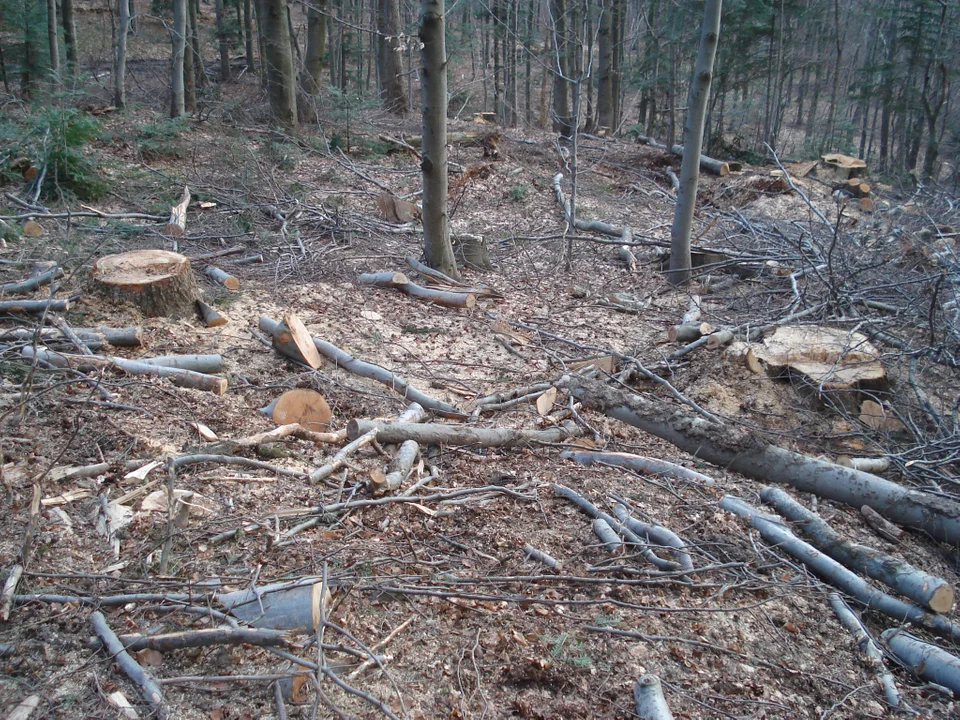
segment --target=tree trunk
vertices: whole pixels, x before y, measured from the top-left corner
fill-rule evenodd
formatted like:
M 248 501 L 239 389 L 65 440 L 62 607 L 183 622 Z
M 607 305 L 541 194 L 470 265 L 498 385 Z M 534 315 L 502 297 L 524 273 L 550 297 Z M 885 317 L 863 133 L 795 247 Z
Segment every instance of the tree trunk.
M 114 60 L 114 105 L 119 109 L 123 109 L 126 105 L 125 82 L 127 51 L 127 39 L 129 34 L 130 14 L 128 0 L 118 0 L 119 19 Z
M 198 17 L 199 13 L 199 4 L 200 0 L 189 0 L 188 10 L 189 14 L 189 32 L 188 39 L 193 65 L 194 97 L 194 103 L 196 99 L 195 94 L 195 88 L 204 88 L 207 84 L 207 79 L 201 49 Z
M 491 15 L 493 26 L 493 37 L 494 89 L 494 110 L 498 125 L 505 125 L 504 85 L 503 44 L 505 36 L 505 28 L 502 15 L 502 0 L 493 0 Z
M 50 70 L 52 82 L 57 87 L 60 83 L 60 64 L 56 0 L 47 0 L 47 24 L 48 42 L 50 61 Z
M 253 29 L 252 13 L 251 4 L 252 0 L 243 0 L 243 19 L 245 46 L 245 59 L 248 70 L 254 71 Z
M 569 55 L 569 45 L 566 29 L 566 15 L 565 0 L 550 0 L 549 6 L 553 28 L 552 32 L 555 55 L 552 62 L 553 82 L 553 130 L 568 139 L 572 137 L 573 130 L 570 106 Z
M 173 0 L 173 6 L 174 16 L 172 32 L 172 41 L 173 45 L 172 54 L 171 87 L 171 107 L 170 114 L 173 119 L 185 116 L 184 79 L 184 58 L 186 45 L 187 11 L 186 5 L 189 0 Z M 121 4 L 127 0 L 120 0 Z
M 378 0 L 377 22 L 379 34 L 377 38 L 377 62 L 380 90 L 385 110 L 400 115 L 406 114 L 408 108 L 408 102 L 403 85 L 400 40 L 400 17 L 398 0 Z
M 193 113 L 196 109 L 196 73 L 195 66 L 196 56 L 194 52 L 193 45 L 195 30 L 193 26 L 193 0 L 186 0 L 187 4 L 186 27 L 185 45 L 183 65 L 184 107 L 186 113 Z
M 326 0 L 315 0 L 308 5 L 307 16 L 307 31 L 304 67 L 301 79 L 301 86 L 307 94 L 316 94 L 321 87 L 322 65 L 326 42 Z
M 706 0 L 704 19 L 693 84 L 691 88 L 684 139 L 684 153 L 681 166 L 680 185 L 671 235 L 671 252 L 668 279 L 671 284 L 679 285 L 689 280 L 691 267 L 690 241 L 699 174 L 700 155 L 702 146 L 705 119 L 713 73 L 713 66 L 719 37 L 721 0 Z
M 455 279 L 460 277 L 450 241 L 447 211 L 448 169 L 446 142 L 447 87 L 444 10 L 444 0 L 422 0 L 419 38 L 422 44 L 422 159 L 421 163 L 423 192 L 422 215 L 425 254 L 429 266 Z
M 61 0 L 61 20 L 64 32 L 64 42 L 68 66 L 68 72 L 75 73 L 79 66 L 79 60 L 77 48 L 77 36 L 73 5 L 73 0 Z
M 230 63 L 230 54 L 226 24 L 224 0 L 216 0 L 215 8 L 216 14 L 216 22 L 220 60 L 221 72 L 221 83 L 228 83 L 232 81 L 232 75 Z
M 613 117 L 613 60 L 614 54 L 613 41 L 612 6 L 613 0 L 603 0 L 603 5 L 600 16 L 598 37 L 599 51 L 599 67 L 597 87 L 597 100 L 598 126 L 612 132 L 616 123 Z
M 263 14 L 265 66 L 271 109 L 275 117 L 287 131 L 295 132 L 298 127 L 298 119 L 296 89 L 296 80 L 285 0 L 263 0 Z

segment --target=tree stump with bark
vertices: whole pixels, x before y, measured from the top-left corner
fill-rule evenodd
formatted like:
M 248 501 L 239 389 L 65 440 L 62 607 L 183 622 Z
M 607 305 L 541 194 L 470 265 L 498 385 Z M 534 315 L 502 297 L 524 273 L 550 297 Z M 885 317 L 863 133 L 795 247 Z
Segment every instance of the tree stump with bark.
M 147 316 L 155 317 L 160 316 L 178 318 L 192 316 L 195 311 L 195 304 L 200 295 L 191 271 L 189 260 L 185 256 L 162 250 L 146 249 L 102 257 L 94 263 L 92 277 L 101 290 L 114 301 L 130 302 L 136 306 Z

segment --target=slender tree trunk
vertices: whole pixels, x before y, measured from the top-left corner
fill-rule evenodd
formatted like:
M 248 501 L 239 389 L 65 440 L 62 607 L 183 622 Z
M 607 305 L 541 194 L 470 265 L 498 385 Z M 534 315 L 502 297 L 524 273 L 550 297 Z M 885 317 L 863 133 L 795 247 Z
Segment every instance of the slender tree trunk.
M 530 3 L 527 7 L 526 24 L 526 32 L 524 44 L 525 77 L 524 84 L 525 106 L 525 120 L 528 125 L 533 125 L 532 106 L 532 62 L 534 31 L 534 19 L 537 8 L 534 3 Z
M 215 6 L 217 31 L 221 71 L 221 83 L 228 83 L 232 81 L 232 75 L 230 63 L 229 41 L 226 26 L 226 22 L 224 0 L 216 0 Z
M 57 5 L 56 0 L 47 0 L 47 28 L 51 78 L 55 86 L 60 85 L 60 60 L 57 15 Z
M 186 44 L 187 20 L 187 10 L 186 5 L 189 0 L 173 0 L 172 60 L 171 79 L 171 107 L 170 114 L 172 118 L 179 118 L 185 115 L 184 60 Z M 121 4 L 127 0 L 120 0 Z
M 73 73 L 77 72 L 79 65 L 79 60 L 77 44 L 77 35 L 75 18 L 74 13 L 73 0 L 61 0 L 62 21 L 64 32 L 64 40 L 67 62 L 69 66 L 68 72 Z
M 502 0 L 493 0 L 491 14 L 493 29 L 493 64 L 494 110 L 498 125 L 505 125 L 505 114 L 503 77 L 504 71 L 502 59 L 502 49 L 505 32 L 502 9 Z
M 287 131 L 296 132 L 298 125 L 298 119 L 296 89 L 296 79 L 286 5 L 285 0 L 263 0 L 263 16 L 265 63 L 268 93 L 273 115 Z
M 201 49 L 198 17 L 199 13 L 199 4 L 200 0 L 190 0 L 188 7 L 189 11 L 189 34 L 188 39 L 193 60 L 194 78 L 195 88 L 202 88 L 206 86 L 207 80 Z
M 399 115 L 405 114 L 408 109 L 408 100 L 405 92 L 402 74 L 400 35 L 400 16 L 398 0 L 378 0 L 377 15 L 378 32 L 377 45 L 378 74 L 382 99 L 386 110 Z
M 713 68 L 719 36 L 722 0 L 706 0 L 702 33 L 688 105 L 687 119 L 684 136 L 684 152 L 681 166 L 680 183 L 671 235 L 671 252 L 668 279 L 671 284 L 680 285 L 689 279 L 691 267 L 690 240 L 695 207 L 705 118 L 713 75 Z
M 186 22 L 186 41 L 184 55 L 184 108 L 187 113 L 193 113 L 196 109 L 196 71 L 195 67 L 196 55 L 193 50 L 193 37 L 194 33 L 193 20 L 193 0 L 187 0 L 188 8 Z
M 843 49 L 839 12 L 839 0 L 834 0 L 834 16 L 836 48 L 836 63 L 834 69 L 826 130 L 821 140 L 820 149 L 821 154 L 827 148 L 832 148 L 835 144 L 833 138 L 840 79 Z
M 114 59 L 114 104 L 119 110 L 126 107 L 125 80 L 127 53 L 127 42 L 130 20 L 129 5 L 126 0 L 118 0 L 119 18 Z
M 419 37 L 422 44 L 422 175 L 423 197 L 422 219 L 425 255 L 429 266 L 453 278 L 460 278 L 450 241 L 447 211 L 448 172 L 446 141 L 447 85 L 445 39 L 444 0 L 422 0 Z
M 301 85 L 307 94 L 316 94 L 321 87 L 322 67 L 322 62 L 325 51 L 326 35 L 326 0 L 313 0 L 308 4 L 307 17 L 307 32 L 304 68 L 301 79 Z
M 602 6 L 599 24 L 598 36 L 599 54 L 599 66 L 597 86 L 597 102 L 598 124 L 601 129 L 605 128 L 611 132 L 616 123 L 614 119 L 613 78 L 614 71 L 613 66 L 614 49 L 613 44 L 612 0 L 602 0 Z
M 558 133 L 564 138 L 571 139 L 573 131 L 570 106 L 570 82 L 569 78 L 570 66 L 570 45 L 566 30 L 567 22 L 565 0 L 549 0 L 553 33 L 555 56 L 552 63 L 553 67 L 553 130 Z
M 252 10 L 251 8 L 252 0 L 243 0 L 243 18 L 245 49 L 245 57 L 247 68 L 251 71 L 255 71 L 254 61 L 253 36 L 253 31 Z

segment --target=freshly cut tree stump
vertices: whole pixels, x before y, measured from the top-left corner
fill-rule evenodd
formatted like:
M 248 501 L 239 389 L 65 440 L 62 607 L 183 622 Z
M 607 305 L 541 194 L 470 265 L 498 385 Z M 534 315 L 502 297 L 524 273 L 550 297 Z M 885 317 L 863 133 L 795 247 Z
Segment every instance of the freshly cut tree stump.
M 153 317 L 161 316 L 178 318 L 192 316 L 195 311 L 195 304 L 200 295 L 190 270 L 190 261 L 180 254 L 154 249 L 146 249 L 102 257 L 94 263 L 92 277 L 102 288 L 110 298 L 116 301 L 129 301 L 138 307 L 145 315 Z

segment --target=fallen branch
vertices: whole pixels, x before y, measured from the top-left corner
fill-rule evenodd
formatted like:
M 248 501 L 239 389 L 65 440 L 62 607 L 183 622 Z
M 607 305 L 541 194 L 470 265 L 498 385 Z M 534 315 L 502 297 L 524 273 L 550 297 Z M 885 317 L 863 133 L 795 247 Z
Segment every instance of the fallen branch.
M 863 545 L 844 539 L 821 518 L 801 505 L 783 490 L 768 487 L 761 490 L 760 497 L 798 527 L 805 534 L 811 538 L 813 545 L 850 569 L 878 580 L 911 600 L 936 612 L 945 613 L 952 609 L 954 601 L 954 591 L 951 585 L 941 578 L 930 575 L 901 559 Z
M 312 472 L 309 477 L 310 481 L 316 483 L 324 480 L 346 464 L 348 457 L 362 448 L 373 443 L 377 440 L 377 429 L 374 428 L 359 436 L 352 438 L 353 440 L 336 453 L 332 460 Z M 348 429 L 348 437 L 350 436 Z
M 634 685 L 634 696 L 636 712 L 641 720 L 673 720 L 673 716 L 663 695 L 661 682 L 657 676 L 651 674 L 647 674 L 640 677 Z
M 51 299 L 47 300 L 14 300 L 0 301 L 0 312 L 38 314 L 52 312 L 66 312 L 70 308 L 72 303 L 70 299 Z
M 40 287 L 51 283 L 65 274 L 60 267 L 55 267 L 38 274 L 28 279 L 18 282 L 0 284 L 0 294 L 15 294 L 27 292 L 38 289 Z
M 161 652 L 217 645 L 248 645 L 262 647 L 292 647 L 293 643 L 285 631 L 270 629 L 240 628 L 212 628 L 156 635 L 141 635 L 137 634 L 123 635 L 118 638 L 126 650 L 131 651 L 150 649 Z
M 523 549 L 526 556 L 543 564 L 557 571 L 562 570 L 562 563 L 546 553 L 536 548 L 528 543 L 524 543 Z
M 734 496 L 725 496 L 718 506 L 748 521 L 767 542 L 786 552 L 807 566 L 830 584 L 847 593 L 865 606 L 878 611 L 900 622 L 908 622 L 960 643 L 960 627 L 940 615 L 926 612 L 923 608 L 900 600 L 875 588 L 847 568 L 793 535 L 776 517 L 761 512 Z
M 358 376 L 369 378 L 386 385 L 407 399 L 417 403 L 429 410 L 445 416 L 460 418 L 466 417 L 459 409 L 449 404 L 429 396 L 410 385 L 404 380 L 382 367 L 356 359 L 348 353 L 325 341 L 314 338 L 313 341 L 318 351 L 338 366 Z M 291 341 L 289 328 L 265 316 L 260 318 L 259 325 L 260 330 L 272 338 L 275 350 L 299 362 L 305 362 L 302 356 Z
M 217 267 L 212 265 L 207 265 L 204 269 L 205 274 L 223 287 L 232 292 L 238 291 L 240 287 L 240 282 L 236 277 Z
M 615 515 L 622 525 L 641 537 L 645 537 L 652 542 L 673 550 L 681 569 L 685 571 L 691 571 L 695 569 L 690 556 L 686 549 L 689 544 L 667 528 L 659 525 L 643 522 L 631 516 L 628 508 L 620 502 L 613 505 Z
M 318 445 L 328 443 L 340 443 L 347 439 L 346 430 L 341 430 L 336 432 L 324 433 L 311 431 L 306 429 L 297 422 L 279 426 L 271 430 L 234 440 L 224 441 L 235 447 L 255 447 L 265 443 L 275 442 L 288 437 L 293 437 L 311 441 Z
M 141 330 L 137 327 L 127 327 L 125 328 L 73 328 L 74 332 L 89 349 L 96 351 L 106 345 L 133 347 L 141 346 L 142 340 Z M 42 328 L 34 329 L 18 327 L 5 330 L 0 335 L 0 342 L 11 340 L 22 342 L 33 342 L 37 336 L 42 343 L 63 340 L 61 331 L 51 328 Z
M 925 531 L 937 539 L 955 545 L 960 545 L 960 503 L 907 488 L 875 476 L 768 444 L 748 433 L 714 423 L 665 404 L 605 386 L 599 382 L 577 376 L 564 376 L 559 385 L 584 404 L 672 443 L 683 450 L 708 462 L 758 480 L 788 484 L 803 492 L 807 492 L 857 508 L 868 505 L 895 522 Z
M 214 308 L 202 300 L 197 300 L 197 305 L 205 327 L 218 327 L 227 324 L 227 318 L 222 315 Z
M 886 701 L 892 708 L 899 708 L 901 704 L 900 694 L 892 675 L 885 665 L 882 651 L 868 634 L 860 621 L 843 600 L 838 593 L 829 593 L 829 601 L 831 606 L 844 628 L 852 635 L 865 659 L 865 663 L 878 678 L 883 688 Z
M 397 453 L 388 467 L 388 471 L 385 475 L 381 486 L 374 488 L 375 494 L 391 492 L 399 488 L 409 476 L 417 461 L 420 451 L 420 445 L 414 440 L 406 440 L 401 445 Z
M 445 291 L 422 287 L 411 282 L 403 273 L 398 272 L 362 273 L 358 278 L 358 284 L 384 288 L 394 288 L 410 296 L 426 300 L 445 307 L 462 308 L 471 308 L 475 306 L 477 298 L 475 294 L 471 293 Z
M 540 443 L 552 444 L 583 435 L 583 430 L 571 421 L 561 426 L 542 430 L 531 430 L 504 428 L 480 428 L 462 425 L 428 424 L 420 423 L 388 422 L 354 419 L 349 422 L 347 428 L 347 438 L 355 439 L 376 429 L 378 442 L 396 444 L 413 439 L 421 445 L 444 445 L 486 447 L 512 447 Z
M 315 579 L 308 579 L 269 585 L 261 588 L 252 588 L 217 595 L 217 601 L 234 616 L 252 627 L 312 634 L 316 632 L 320 624 L 320 606 L 329 602 L 329 594 L 324 598 L 323 584 Z
M 570 459 L 586 467 L 596 464 L 607 465 L 629 469 L 638 472 L 652 474 L 657 474 L 697 483 L 709 487 L 715 484 L 715 479 L 671 462 L 626 453 L 610 452 L 575 451 L 564 451 L 560 457 L 564 459 Z
M 218 372 L 222 369 L 223 359 L 220 354 L 212 354 L 198 355 L 173 355 L 144 358 L 139 361 L 146 364 L 161 367 L 165 367 L 191 371 L 204 374 L 209 374 Z
M 167 712 L 163 703 L 163 695 L 160 687 L 125 649 L 116 635 L 108 626 L 102 612 L 94 611 L 89 618 L 94 630 L 103 642 L 107 651 L 124 672 L 135 684 L 139 686 L 143 697 L 159 718 L 167 718 Z

